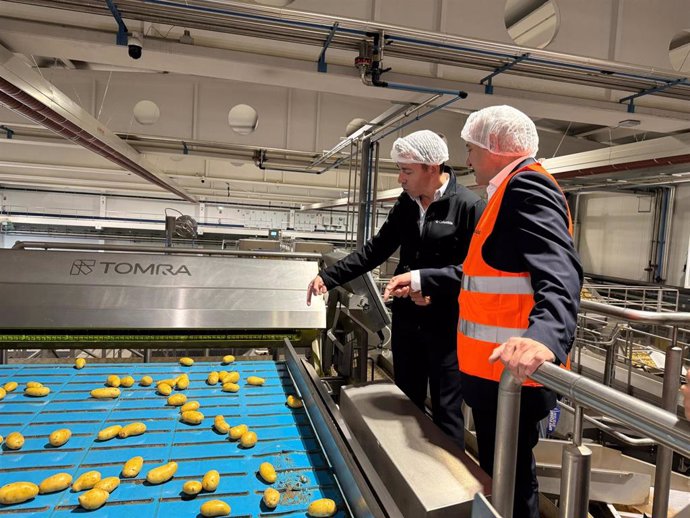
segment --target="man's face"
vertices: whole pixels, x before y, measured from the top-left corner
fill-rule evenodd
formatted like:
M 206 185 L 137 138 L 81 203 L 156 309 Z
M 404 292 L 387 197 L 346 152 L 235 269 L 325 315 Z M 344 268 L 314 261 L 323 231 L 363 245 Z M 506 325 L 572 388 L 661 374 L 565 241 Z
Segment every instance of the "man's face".
M 431 182 L 434 174 L 438 177 L 438 173 L 435 170 L 435 166 L 429 166 L 424 164 L 410 163 L 398 163 L 397 165 L 399 170 L 398 181 L 405 192 L 412 197 L 417 197 L 425 193 Z
M 503 167 L 504 157 L 492 153 L 486 149 L 471 143 L 466 144 L 468 154 L 466 162 L 467 166 L 473 169 L 476 177 L 477 185 L 482 186 L 486 186 L 494 176 L 500 172 Z

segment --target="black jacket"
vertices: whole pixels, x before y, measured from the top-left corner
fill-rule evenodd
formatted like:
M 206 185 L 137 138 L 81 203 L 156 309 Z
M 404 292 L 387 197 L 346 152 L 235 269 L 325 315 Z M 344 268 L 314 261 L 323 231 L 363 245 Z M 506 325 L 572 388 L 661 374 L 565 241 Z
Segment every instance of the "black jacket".
M 436 322 L 447 322 L 454 327 L 458 316 L 457 300 L 460 284 L 459 266 L 464 261 L 474 229 L 486 204 L 481 198 L 458 183 L 452 169 L 444 168 L 450 175 L 449 183 L 442 197 L 428 206 L 421 234 L 419 228 L 419 205 L 405 193 L 401 194 L 378 233 L 364 245 L 362 249 L 352 253 L 320 273 L 328 290 L 349 281 L 373 269 L 385 261 L 400 247 L 400 261 L 395 274 L 421 269 L 422 293 L 432 296 L 432 304 L 424 308 L 416 306 L 408 299 L 395 299 L 394 304 L 394 316 L 399 313 L 418 309 L 433 315 Z M 437 269 L 453 265 L 446 273 L 444 281 L 437 286 L 428 283 L 425 269 Z

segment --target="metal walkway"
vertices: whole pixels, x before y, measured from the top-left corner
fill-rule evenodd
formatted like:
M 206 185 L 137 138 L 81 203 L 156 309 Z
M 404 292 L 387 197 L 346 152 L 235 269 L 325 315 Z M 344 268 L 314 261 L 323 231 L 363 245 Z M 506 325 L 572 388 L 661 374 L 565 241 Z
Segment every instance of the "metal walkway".
M 28 481 L 36 483 L 57 472 L 68 472 L 75 478 L 88 470 L 99 470 L 104 477 L 119 475 L 125 461 L 137 454 L 145 458 L 140 475 L 133 479 L 123 479 L 104 507 L 90 514 L 100 517 L 198 517 L 201 504 L 208 499 L 222 499 L 232 507 L 232 517 L 305 516 L 307 507 L 312 500 L 325 497 L 337 501 L 339 518 L 350 516 L 334 476 L 304 409 L 291 409 L 285 405 L 286 395 L 297 393 L 285 363 L 267 361 L 248 361 L 222 366 L 218 363 L 198 362 L 189 368 L 175 364 L 89 364 L 83 370 L 61 365 L 0 365 L 0 386 L 8 381 L 18 381 L 19 387 L 0 402 L 0 436 L 19 430 L 27 440 L 20 451 L 7 450 L 4 444 L 0 453 L 0 486 L 15 481 Z M 155 386 L 143 387 L 137 384 L 143 375 L 150 375 L 155 380 L 174 377 L 183 373 L 189 373 L 190 387 L 182 392 L 189 400 L 199 401 L 206 420 L 198 427 L 179 422 L 179 407 L 166 406 L 166 397 L 156 394 Z M 0 507 L 0 516 L 65 517 L 84 511 L 78 507 L 77 493 L 67 490 L 42 496 L 21 504 Z M 255 447 L 245 450 L 213 430 L 213 417 L 221 413 L 230 425 L 246 424 L 260 437 Z M 114 400 L 96 400 L 89 396 L 90 389 L 102 387 L 109 374 L 133 376 L 137 383 L 130 388 L 121 388 L 121 396 Z M 257 474 L 260 462 L 272 462 L 278 473 L 278 480 L 270 486 L 281 491 L 281 503 L 272 511 L 262 506 L 262 493 L 268 486 Z M 148 430 L 141 436 L 97 442 L 96 433 L 107 426 L 135 422 L 145 422 Z M 186 480 L 200 480 L 209 469 L 217 469 L 222 476 L 216 492 L 187 497 L 181 490 Z M 220 385 L 210 386 L 204 381 L 212 370 L 239 371 L 241 390 L 237 393 L 223 393 Z M 151 485 L 144 481 L 148 470 L 169 461 L 179 462 L 178 471 L 172 480 L 160 485 Z M 27 381 L 39 381 L 52 389 L 46 398 L 29 398 L 22 391 Z M 48 436 L 52 430 L 68 427 L 74 434 L 65 445 L 56 449 L 48 444 Z M 265 377 L 264 386 L 249 386 L 244 380 L 251 375 Z

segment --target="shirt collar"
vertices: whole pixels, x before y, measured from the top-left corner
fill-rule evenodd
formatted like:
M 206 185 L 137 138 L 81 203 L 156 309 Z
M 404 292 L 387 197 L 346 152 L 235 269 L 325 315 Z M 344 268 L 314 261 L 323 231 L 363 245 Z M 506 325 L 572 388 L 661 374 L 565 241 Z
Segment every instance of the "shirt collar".
M 450 178 L 450 174 L 448 174 L 448 177 L 444 183 L 434 192 L 434 196 L 432 202 L 440 199 L 444 194 L 449 184 Z M 421 208 L 422 206 L 420 197 L 414 197 L 413 199 Z
M 505 166 L 497 175 L 492 178 L 487 187 L 487 192 L 488 198 L 489 200 L 498 189 L 503 182 L 513 171 L 520 163 L 530 157 L 526 156 L 522 156 L 517 158 L 512 162 Z

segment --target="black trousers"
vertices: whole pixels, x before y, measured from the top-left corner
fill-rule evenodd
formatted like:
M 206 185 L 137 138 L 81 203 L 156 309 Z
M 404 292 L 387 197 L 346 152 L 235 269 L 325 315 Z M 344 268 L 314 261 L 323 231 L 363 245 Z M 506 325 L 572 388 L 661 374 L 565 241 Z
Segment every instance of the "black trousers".
M 463 400 L 460 371 L 458 367 L 456 343 L 457 336 L 454 322 L 449 327 L 447 320 L 441 323 L 428 321 L 411 312 L 397 312 L 394 308 L 392 330 L 392 349 L 396 384 L 420 409 L 424 409 L 428 386 L 431 397 L 433 421 L 464 450 L 464 422 L 461 409 Z

